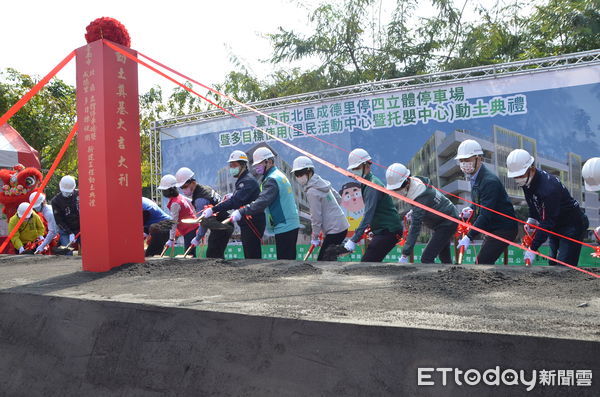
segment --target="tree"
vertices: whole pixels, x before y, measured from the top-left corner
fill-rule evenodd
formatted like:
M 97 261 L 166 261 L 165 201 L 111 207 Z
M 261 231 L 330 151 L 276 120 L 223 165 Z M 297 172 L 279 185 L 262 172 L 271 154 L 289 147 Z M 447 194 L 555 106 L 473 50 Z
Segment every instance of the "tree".
M 43 170 L 49 169 L 63 144 L 75 121 L 76 115 L 75 89 L 61 80 L 54 78 L 18 112 L 10 119 L 9 123 L 20 132 L 24 139 L 39 152 L 41 165 Z M 38 79 L 9 68 L 0 73 L 0 115 L 4 113 L 37 83 Z M 50 197 L 58 191 L 58 181 L 64 174 L 77 175 L 77 146 L 74 138 L 55 173 L 57 177 L 51 179 L 47 189 L 47 195 Z

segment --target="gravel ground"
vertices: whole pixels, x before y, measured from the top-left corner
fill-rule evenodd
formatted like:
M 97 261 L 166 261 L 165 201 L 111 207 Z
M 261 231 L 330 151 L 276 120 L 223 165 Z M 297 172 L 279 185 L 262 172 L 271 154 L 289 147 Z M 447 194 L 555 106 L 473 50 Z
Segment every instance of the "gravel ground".
M 100 300 L 107 300 L 182 307 L 193 309 L 329 321 L 502 333 L 513 333 L 600 341 L 600 279 L 572 270 L 559 267 L 524 267 L 366 264 L 351 263 L 247 260 L 155 259 L 139 264 L 129 264 L 101 275 L 79 271 L 81 264 L 79 258 L 33 257 L 0 257 L 0 289 L 5 293 L 32 293 Z

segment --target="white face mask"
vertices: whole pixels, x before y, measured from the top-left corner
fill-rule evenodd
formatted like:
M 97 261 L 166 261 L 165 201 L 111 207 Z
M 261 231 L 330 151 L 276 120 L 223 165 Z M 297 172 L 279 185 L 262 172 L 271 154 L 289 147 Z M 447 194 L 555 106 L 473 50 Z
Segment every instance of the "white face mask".
M 527 183 L 528 179 L 527 177 L 522 177 L 518 178 L 514 178 L 515 183 L 520 187 L 524 187 Z
M 67 198 L 72 196 L 72 194 L 74 193 L 70 192 L 61 191 L 62 195 Z
M 297 182 L 301 185 L 303 186 L 307 184 L 308 180 L 308 176 L 307 175 L 303 175 L 301 176 L 296 178 Z
M 460 162 L 459 165 L 462 172 L 466 174 L 470 174 L 474 173 L 475 169 L 475 162 L 469 162 Z
M 186 187 L 186 188 L 181 189 L 181 191 L 184 195 L 189 196 L 191 196 L 193 191 L 192 190 L 190 187 Z

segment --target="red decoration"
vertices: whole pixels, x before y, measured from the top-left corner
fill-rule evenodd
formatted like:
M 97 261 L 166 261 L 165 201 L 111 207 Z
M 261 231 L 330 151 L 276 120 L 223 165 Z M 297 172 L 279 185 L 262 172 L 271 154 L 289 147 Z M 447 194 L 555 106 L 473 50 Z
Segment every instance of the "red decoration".
M 16 164 L 12 169 L 0 169 L 0 182 L 2 185 L 2 189 L 0 192 L 0 204 L 3 205 L 3 212 L 9 220 L 14 215 L 18 206 L 20 203 L 29 201 L 29 194 L 40 186 L 42 180 L 42 176 L 41 172 L 34 168 L 30 167 L 27 168 L 20 164 Z
M 86 28 L 85 38 L 88 43 L 102 39 L 106 39 L 126 47 L 130 47 L 131 41 L 128 31 L 120 22 L 113 18 L 107 17 L 102 17 L 91 22 Z

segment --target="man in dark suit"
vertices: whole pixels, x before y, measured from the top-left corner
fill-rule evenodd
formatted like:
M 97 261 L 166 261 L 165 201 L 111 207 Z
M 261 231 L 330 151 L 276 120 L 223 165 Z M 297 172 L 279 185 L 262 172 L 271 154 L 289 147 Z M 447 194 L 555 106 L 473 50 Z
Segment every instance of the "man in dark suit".
M 509 200 L 507 193 L 498 176 L 489 171 L 483 163 L 483 151 L 480 144 L 473 140 L 465 140 L 459 145 L 455 159 L 459 160 L 460 168 L 465 174 L 471 184 L 471 201 L 479 205 L 472 208 L 467 207 L 463 209 L 463 213 L 474 211 L 474 226 L 494 234 L 510 241 L 514 241 L 518 232 L 517 222 L 487 209 L 494 210 L 514 218 L 515 214 L 513 206 Z M 486 235 L 477 259 L 477 264 L 494 264 L 508 244 Z M 459 241 L 458 247 L 464 246 L 466 251 L 473 239 L 481 233 L 471 229 L 468 234 Z

